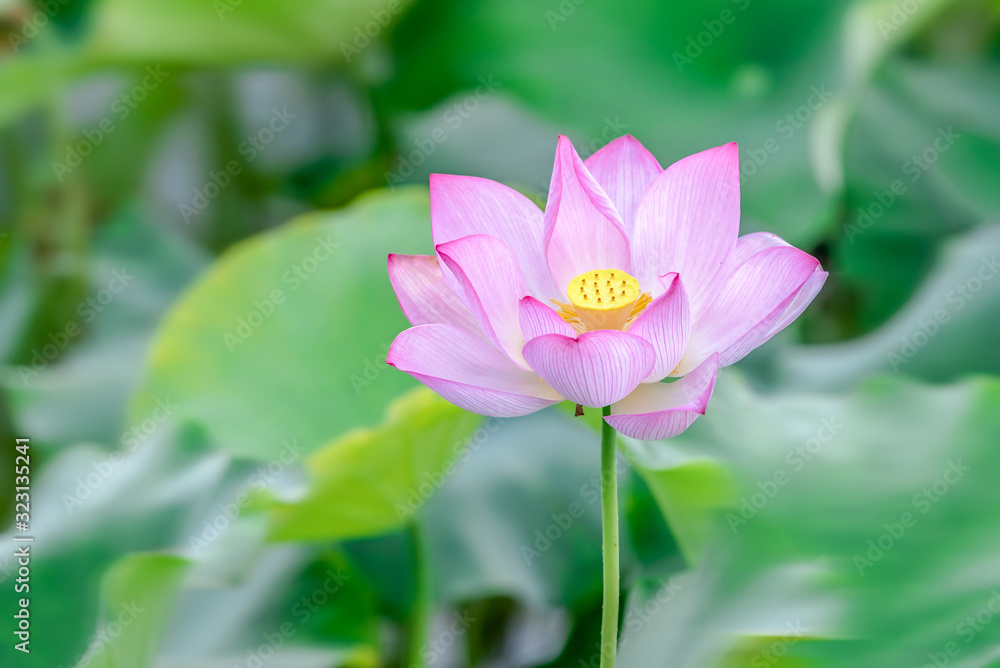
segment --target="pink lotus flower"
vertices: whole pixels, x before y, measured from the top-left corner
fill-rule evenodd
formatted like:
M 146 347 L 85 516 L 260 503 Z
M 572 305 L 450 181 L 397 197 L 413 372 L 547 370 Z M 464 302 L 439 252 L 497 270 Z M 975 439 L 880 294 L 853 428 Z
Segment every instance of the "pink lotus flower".
M 436 256 L 389 255 L 389 276 L 401 306 L 413 327 L 402 332 L 391 346 L 387 360 L 459 406 L 475 413 L 499 417 L 526 415 L 565 399 L 589 407 L 611 406 L 610 425 L 628 436 L 649 440 L 676 436 L 705 411 L 720 367 L 735 363 L 791 323 L 817 295 L 827 276 L 816 259 L 767 232 L 737 236 L 740 220 L 738 150 L 735 142 L 694 154 L 664 169 L 638 141 L 629 135 L 615 140 L 583 162 L 566 136 L 559 139 L 548 199 L 544 213 L 527 198 L 506 186 L 481 178 L 434 174 L 430 178 L 431 220 Z

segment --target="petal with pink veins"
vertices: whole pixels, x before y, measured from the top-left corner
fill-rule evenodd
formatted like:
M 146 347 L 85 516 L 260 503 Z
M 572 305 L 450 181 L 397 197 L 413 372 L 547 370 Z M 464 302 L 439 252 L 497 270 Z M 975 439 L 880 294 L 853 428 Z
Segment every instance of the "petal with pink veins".
M 430 178 L 430 200 L 433 242 L 438 245 L 475 234 L 484 234 L 497 238 L 509 247 L 523 274 L 527 292 L 540 298 L 558 298 L 563 292 L 553 284 L 545 258 L 543 241 L 544 227 L 542 212 L 531 200 L 511 188 L 490 180 L 476 177 L 432 174 Z
M 709 400 L 713 392 L 717 374 L 717 356 L 713 355 L 694 370 L 679 380 L 669 383 L 643 383 L 632 393 L 612 406 L 612 415 L 603 418 L 615 429 L 625 435 L 642 440 L 657 440 L 674 437 L 688 428 L 699 416 L 704 414 Z
M 818 266 L 814 272 L 798 290 L 780 317 L 773 326 L 767 335 L 768 339 L 790 325 L 809 305 L 819 293 L 829 275 Z
M 657 382 L 671 374 L 680 361 L 686 347 L 690 330 L 690 317 L 688 301 L 683 284 L 676 273 L 671 273 L 659 279 L 667 290 L 658 297 L 641 313 L 628 330 L 632 334 L 639 336 L 652 344 L 656 352 L 656 362 L 645 382 Z
M 389 254 L 388 259 L 388 271 L 390 280 L 402 310 L 412 325 L 439 323 L 452 324 L 476 333 L 481 331 L 475 318 L 459 296 L 455 294 L 443 276 L 437 256 Z
M 600 330 L 581 334 L 578 338 L 556 334 L 545 334 L 526 342 L 523 351 L 524 357 L 541 378 L 567 399 L 586 406 L 602 407 L 624 398 L 647 376 L 655 361 L 655 351 L 652 345 L 640 337 L 620 331 Z
M 633 228 L 636 209 L 643 194 L 649 186 L 663 171 L 658 161 L 640 142 L 630 135 L 625 135 L 610 142 L 587 159 L 584 163 L 586 167 L 608 196 L 621 216 L 627 234 L 631 234 Z
M 677 371 L 683 375 L 714 353 L 719 353 L 722 367 L 733 363 L 770 338 L 799 291 L 820 267 L 818 261 L 803 251 L 790 246 L 776 246 L 756 253 L 744 262 L 728 277 L 712 300 L 695 317 L 687 349 Z M 809 286 L 814 286 L 817 279 L 813 278 Z
M 740 193 L 738 151 L 735 142 L 689 156 L 671 165 L 652 183 L 643 196 L 637 209 L 632 239 L 632 258 L 633 274 L 643 286 L 654 286 L 654 297 L 663 292 L 656 279 L 670 271 L 683 275 L 693 314 L 714 293 L 717 283 L 721 282 L 720 272 L 727 264 L 736 244 L 740 219 Z
M 570 337 L 576 336 L 575 330 L 552 309 L 530 296 L 526 296 L 520 302 L 519 320 L 523 337 L 526 342 L 545 334 L 558 334 Z
M 502 241 L 486 235 L 472 235 L 437 246 L 438 254 L 455 277 L 465 294 L 465 300 L 485 336 L 522 368 L 528 368 L 520 353 L 523 342 L 519 321 L 519 301 L 524 295 L 524 286 L 521 274 L 512 253 Z
M 737 239 L 736 246 L 729 265 L 734 269 L 752 256 L 759 252 L 770 248 L 791 245 L 775 234 L 767 232 L 754 232 L 742 236 Z
M 781 331 L 797 318 L 819 293 L 829 275 L 818 266 L 803 285 L 795 294 L 794 298 L 783 302 L 785 306 L 781 311 L 779 316 L 774 318 L 767 333 L 767 339 Z M 788 243 L 776 235 L 768 232 L 755 232 L 743 236 L 738 239 L 736 249 L 733 255 L 731 265 L 735 268 L 757 253 L 770 248 L 779 247 L 790 247 Z M 726 366 L 726 362 L 719 365 Z
M 509 358 L 486 341 L 461 328 L 446 324 L 427 324 L 407 329 L 396 338 L 389 350 L 387 363 L 411 375 L 449 401 L 474 413 L 497 417 L 509 417 L 530 414 L 563 399 L 533 373 L 519 368 Z
M 545 231 L 544 240 L 546 257 L 551 275 L 562 299 L 571 279 L 587 271 L 602 269 L 618 269 L 630 273 L 630 257 L 629 242 L 620 216 L 608 196 L 583 164 L 568 138 L 560 136 L 558 143 L 548 199 L 544 215 Z

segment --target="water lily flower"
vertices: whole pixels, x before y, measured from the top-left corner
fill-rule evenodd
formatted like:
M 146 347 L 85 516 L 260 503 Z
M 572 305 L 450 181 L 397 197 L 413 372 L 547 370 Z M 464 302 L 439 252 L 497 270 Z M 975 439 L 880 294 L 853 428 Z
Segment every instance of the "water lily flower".
M 430 178 L 430 210 L 435 256 L 389 255 L 387 270 L 402 309 L 413 326 L 397 336 L 386 359 L 463 409 L 495 417 L 523 416 L 564 400 L 590 407 L 611 407 L 605 421 L 625 435 L 647 440 L 670 438 L 685 430 L 706 409 L 719 368 L 735 363 L 791 323 L 815 297 L 828 277 L 816 259 L 768 232 L 739 236 L 740 194 L 738 148 L 733 142 L 686 157 L 665 169 L 635 138 L 627 136 L 614 140 L 583 162 L 567 137 L 559 138 L 545 211 L 511 188 L 483 178 L 435 174 Z

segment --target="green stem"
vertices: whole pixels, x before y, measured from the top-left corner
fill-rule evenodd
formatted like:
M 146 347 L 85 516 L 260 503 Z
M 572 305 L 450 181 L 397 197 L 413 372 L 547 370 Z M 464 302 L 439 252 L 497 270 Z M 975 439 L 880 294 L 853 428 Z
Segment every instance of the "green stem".
M 409 619 L 406 643 L 406 654 L 404 668 L 425 668 L 426 663 L 423 652 L 428 633 L 428 618 L 431 607 L 431 589 L 432 585 L 430 567 L 423 530 L 415 520 L 409 525 L 414 554 L 414 565 L 415 587 L 414 600 Z
M 602 421 L 601 470 L 601 492 L 602 508 L 604 581 L 600 668 L 614 668 L 616 661 L 616 650 L 618 630 L 619 600 L 619 538 L 617 484 L 617 463 L 616 432 L 607 421 Z M 603 408 L 603 416 L 610 415 L 610 405 Z

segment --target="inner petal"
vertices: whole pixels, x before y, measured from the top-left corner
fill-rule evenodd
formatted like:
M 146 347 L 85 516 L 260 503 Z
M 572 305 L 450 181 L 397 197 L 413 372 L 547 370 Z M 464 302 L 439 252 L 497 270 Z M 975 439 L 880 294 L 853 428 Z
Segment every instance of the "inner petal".
M 632 315 L 635 305 L 642 295 L 638 281 L 633 277 L 620 269 L 600 269 L 585 272 L 572 279 L 567 289 L 569 301 L 585 331 L 590 331 L 606 329 L 613 330 L 624 330 Z

